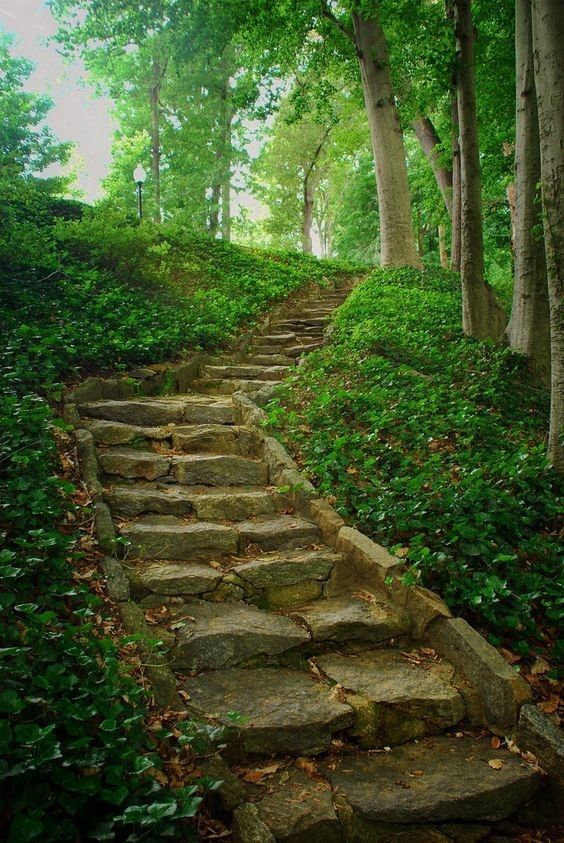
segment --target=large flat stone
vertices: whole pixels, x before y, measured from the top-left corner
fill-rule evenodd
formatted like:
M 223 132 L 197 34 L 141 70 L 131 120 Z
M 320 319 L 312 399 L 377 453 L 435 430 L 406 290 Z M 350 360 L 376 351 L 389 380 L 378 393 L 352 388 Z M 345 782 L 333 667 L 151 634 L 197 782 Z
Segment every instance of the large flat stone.
M 194 671 L 232 667 L 251 658 L 262 655 L 275 655 L 298 646 L 309 640 L 309 636 L 298 626 L 285 617 L 263 611 L 242 603 L 215 603 L 197 600 L 184 602 L 180 608 L 173 610 L 173 614 L 189 618 L 177 634 L 177 642 L 172 654 L 176 667 Z
M 182 421 L 186 401 L 178 398 L 163 399 L 147 398 L 137 398 L 120 401 L 116 400 L 105 400 L 79 405 L 79 411 L 83 414 L 94 418 L 110 420 L 138 426 L 159 426 Z
M 318 754 L 326 750 L 333 734 L 353 724 L 354 716 L 351 707 L 332 698 L 330 688 L 316 680 L 308 673 L 274 668 L 265 668 L 252 670 L 238 669 L 215 672 L 187 680 L 183 686 L 190 696 L 187 707 L 196 714 L 213 716 L 226 725 L 233 724 L 228 712 L 235 712 L 241 716 L 238 726 L 239 736 L 244 749 L 249 753 L 268 754 L 276 752 L 298 755 Z
M 329 640 L 342 641 L 357 639 L 374 642 L 382 642 L 408 633 L 410 628 L 409 619 L 400 611 L 374 595 L 373 602 L 351 594 L 318 601 L 293 612 L 293 615 L 305 622 L 311 631 L 313 639 L 319 641 Z M 366 592 L 367 599 L 370 594 Z
M 323 581 L 328 578 L 333 567 L 341 557 L 327 549 L 318 551 L 292 551 L 282 554 L 274 552 L 251 560 L 232 569 L 237 575 L 257 589 L 269 589 L 292 585 L 309 581 Z
M 160 441 L 171 437 L 171 428 L 166 426 L 156 427 L 145 427 L 100 419 L 85 420 L 82 423 L 91 433 L 96 443 L 104 445 L 119 445 L 128 444 L 137 440 L 155 440 Z
M 196 511 L 190 494 L 185 488 L 174 485 L 169 485 L 164 488 L 136 485 L 114 486 L 105 493 L 105 498 L 112 511 L 123 516 L 135 516 L 145 513 L 153 513 L 180 516 L 193 515 Z
M 269 380 L 226 378 L 224 379 L 199 379 L 193 382 L 192 387 L 199 392 L 205 395 L 210 395 L 224 396 L 231 395 L 236 392 L 242 392 L 253 393 L 264 387 L 271 387 L 279 382 L 275 380 Z
M 132 567 L 128 571 L 132 587 L 141 591 L 146 590 L 159 594 L 176 596 L 187 595 L 199 595 L 213 590 L 219 583 L 222 575 L 215 569 L 208 566 L 192 563 L 187 564 L 165 563 L 151 563 Z
M 238 456 L 213 454 L 207 455 L 192 455 L 178 456 L 173 458 L 171 472 L 179 482 L 188 485 L 232 486 L 259 485 L 266 485 L 268 481 L 268 470 L 264 464 Z
M 278 366 L 274 365 L 270 366 L 240 364 L 238 365 L 212 365 L 204 367 L 203 375 L 214 379 L 235 378 L 244 379 L 273 380 L 280 380 L 288 374 L 289 370 L 288 366 Z
M 174 449 L 181 451 L 188 452 L 235 454 L 240 454 L 239 437 L 239 429 L 235 426 L 218 424 L 179 426 L 172 429 L 172 442 Z
M 239 522 L 236 526 L 243 546 L 249 544 L 256 545 L 266 551 L 276 550 L 282 548 L 297 548 L 320 542 L 320 534 L 316 525 L 298 517 L 281 515 L 272 519 Z
M 225 424 L 232 424 L 236 422 L 237 418 L 237 414 L 236 409 L 230 401 L 220 400 L 196 395 L 192 395 L 187 397 L 184 404 L 182 420 L 186 423 L 195 424 L 210 424 L 214 423 Z
M 268 515 L 276 513 L 282 506 L 279 496 L 262 489 L 245 489 L 234 486 L 229 488 L 205 492 L 193 496 L 193 501 L 198 517 L 207 520 L 239 521 L 250 517 Z
M 154 453 L 150 451 L 138 450 L 134 448 L 117 448 L 98 455 L 99 462 L 104 472 L 109 475 L 115 475 L 125 478 L 141 478 L 151 480 L 167 475 L 171 465 L 171 457 Z
M 532 704 L 526 704 L 521 708 L 517 730 L 517 742 L 520 748 L 533 753 L 537 758 L 542 767 L 553 779 L 564 796 L 564 733 L 551 719 Z
M 326 782 L 314 781 L 298 769 L 291 768 L 268 779 L 268 791 L 261 801 L 256 803 L 259 817 L 274 835 L 275 839 L 281 843 L 342 843 L 341 828 L 331 797 L 331 791 Z
M 503 750 L 493 750 L 488 740 L 437 738 L 394 748 L 392 752 L 345 757 L 322 765 L 322 771 L 337 790 L 337 795 L 344 800 L 360 818 L 377 822 L 400 824 L 459 821 L 499 821 L 510 815 L 539 788 L 540 777 L 522 762 L 520 757 Z M 500 770 L 493 769 L 487 762 L 493 759 L 501 759 L 503 764 Z
M 198 522 L 190 525 L 139 523 L 121 528 L 121 534 L 131 542 L 129 552 L 132 557 L 143 557 L 149 559 L 191 560 L 203 560 L 237 552 L 237 534 L 233 528 L 213 523 Z
M 317 661 L 319 666 L 330 679 L 352 693 L 347 699 L 357 713 L 357 720 L 353 734 L 360 739 L 364 746 L 379 746 L 396 744 L 426 735 L 456 724 L 464 717 L 465 707 L 461 696 L 452 683 L 454 669 L 446 663 L 425 662 L 415 666 L 398 652 L 393 650 L 374 650 L 369 653 L 355 656 L 346 656 L 335 654 L 320 656 Z

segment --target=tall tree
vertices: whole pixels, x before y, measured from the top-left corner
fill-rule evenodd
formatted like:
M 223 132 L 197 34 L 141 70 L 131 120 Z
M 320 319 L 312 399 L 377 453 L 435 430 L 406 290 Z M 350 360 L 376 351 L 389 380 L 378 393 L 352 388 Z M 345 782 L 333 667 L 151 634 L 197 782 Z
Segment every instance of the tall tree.
M 514 286 L 511 316 L 507 331 L 508 339 L 512 348 L 529 358 L 538 376 L 548 382 L 550 370 L 550 329 L 546 263 L 542 231 L 541 203 L 538 187 L 541 176 L 538 116 L 533 63 L 531 0 L 515 0 L 515 34 L 517 78 L 516 83 L 515 203 L 514 208 Z
M 506 321 L 503 311 L 497 301 L 492 289 L 484 277 L 484 254 L 481 185 L 474 64 L 474 34 L 471 11 L 471 0 L 454 0 L 455 28 L 458 57 L 457 80 L 457 100 L 460 131 L 461 187 L 461 274 L 463 305 L 462 318 L 465 333 L 478 338 L 499 338 L 505 329 Z
M 539 125 L 540 159 L 544 233 L 550 313 L 551 353 L 551 409 L 548 454 L 549 461 L 558 470 L 564 473 L 564 220 L 563 184 L 564 174 L 564 56 L 562 47 L 564 43 L 564 7 L 559 0 L 532 0 L 532 24 L 534 69 Z

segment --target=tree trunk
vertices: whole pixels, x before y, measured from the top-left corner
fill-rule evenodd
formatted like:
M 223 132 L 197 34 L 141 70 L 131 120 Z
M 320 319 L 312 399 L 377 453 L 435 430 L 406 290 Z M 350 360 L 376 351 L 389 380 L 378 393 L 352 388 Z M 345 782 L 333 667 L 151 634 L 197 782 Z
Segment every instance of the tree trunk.
M 219 227 L 219 216 L 221 192 L 221 183 L 217 182 L 212 185 L 212 192 L 210 202 L 210 209 L 208 225 L 208 232 L 212 237 L 216 237 Z
M 411 123 L 422 149 L 430 165 L 434 175 L 446 208 L 450 218 L 452 218 L 452 195 L 453 175 L 452 170 L 442 165 L 440 161 L 440 139 L 432 122 L 428 117 L 420 117 Z
M 452 205 L 451 228 L 451 268 L 453 271 L 460 272 L 461 257 L 461 168 L 459 134 L 458 107 L 456 96 L 453 96 L 451 105 L 452 123 L 452 158 L 453 162 L 452 177 Z
M 151 137 L 151 151 L 152 175 L 155 203 L 154 220 L 157 224 L 161 222 L 161 158 L 160 135 L 160 115 L 159 100 L 163 75 L 159 58 L 153 55 L 152 66 L 152 81 L 150 91 Z
M 438 225 L 438 238 L 439 248 L 440 264 L 443 269 L 448 269 L 449 267 L 448 252 L 447 254 L 446 244 L 445 227 L 442 225 Z
M 311 234 L 313 219 L 313 212 L 315 188 L 311 178 L 311 170 L 304 175 L 303 188 L 303 209 L 302 232 L 302 249 L 305 254 L 313 254 L 312 238 Z
M 540 159 L 544 233 L 550 314 L 551 350 L 551 408 L 548 456 L 550 462 L 559 472 L 564 472 L 564 229 L 562 182 L 564 175 L 564 60 L 562 49 L 564 41 L 564 7 L 560 0 L 532 0 L 533 61 L 539 123 Z
M 463 307 L 462 311 L 463 331 L 473 337 L 498 339 L 502 336 L 506 323 L 505 317 L 490 286 L 484 281 L 484 265 L 481 188 L 474 67 L 474 37 L 471 13 L 471 0 L 454 0 L 456 38 L 459 61 L 457 77 L 457 95 L 460 130 L 461 186 L 461 274 Z
M 364 17 L 357 11 L 352 12 L 355 42 L 361 72 L 362 84 L 373 148 L 380 220 L 381 262 L 383 266 L 412 266 L 420 268 L 422 264 L 417 252 L 411 214 L 411 206 L 402 130 L 394 101 L 387 43 L 378 15 L 378 4 L 373 2 L 371 17 Z
M 515 258 L 515 276 L 511 317 L 507 330 L 507 335 L 511 348 L 529 358 L 536 373 L 542 380 L 549 382 L 550 364 L 550 326 L 545 251 L 539 230 L 542 223 L 542 216 L 537 187 L 541 177 L 538 119 L 534 77 L 531 14 L 531 0 L 516 0 L 516 31 L 515 35 L 517 83 L 516 96 L 516 130 L 513 246 Z

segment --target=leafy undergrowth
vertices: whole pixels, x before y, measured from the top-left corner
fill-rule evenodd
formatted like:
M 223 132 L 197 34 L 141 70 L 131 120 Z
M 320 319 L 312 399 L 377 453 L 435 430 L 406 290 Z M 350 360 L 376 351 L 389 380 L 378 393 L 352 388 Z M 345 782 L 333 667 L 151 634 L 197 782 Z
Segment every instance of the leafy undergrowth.
M 508 643 L 516 656 L 554 645 L 553 656 L 562 658 L 562 641 L 554 643 L 562 626 L 561 549 L 558 518 L 562 483 L 547 465 L 544 457 L 548 410 L 545 392 L 532 388 L 523 361 L 504 348 L 472 340 L 461 333 L 459 282 L 445 271 L 405 270 L 376 271 L 356 289 L 335 315 L 332 344 L 309 357 L 289 388 L 271 408 L 271 417 L 321 491 L 333 498 L 338 512 L 378 542 L 393 549 L 408 564 L 408 577 L 439 591 L 452 609 L 487 631 L 495 644 Z
M 46 397 L 56 400 L 65 381 L 76 380 L 80 373 L 119 369 L 178 356 L 186 349 L 215 348 L 277 300 L 313 281 L 340 274 L 343 268 L 287 255 L 262 255 L 176 230 L 126 224 L 123 220 L 91 215 L 81 221 L 31 221 L 24 215 L 15 225 L 0 227 L 0 317 L 2 329 L 0 405 L 0 839 L 13 843 L 89 840 L 143 841 L 204 838 L 201 818 L 197 832 L 193 820 L 207 788 L 216 786 L 197 770 L 197 751 L 213 751 L 206 731 L 171 712 L 150 713 L 150 699 L 137 681 L 143 673 L 134 644 L 119 640 L 119 627 L 102 598 L 103 590 L 88 555 L 91 514 L 83 492 L 62 476 L 53 432 L 58 430 Z
M 56 397 L 61 383 L 76 379 L 84 373 L 127 368 L 171 359 L 193 349 L 213 350 L 226 343 L 241 326 L 247 327 L 273 304 L 314 280 L 324 284 L 347 271 L 344 265 L 303 256 L 246 249 L 183 230 L 172 223 L 159 227 L 146 223 L 140 226 L 114 214 L 88 212 L 82 220 L 60 220 L 53 225 L 15 226 L 6 234 L 5 246 L 0 245 L 0 318 L 4 333 L 0 363 L 15 392 L 46 390 Z

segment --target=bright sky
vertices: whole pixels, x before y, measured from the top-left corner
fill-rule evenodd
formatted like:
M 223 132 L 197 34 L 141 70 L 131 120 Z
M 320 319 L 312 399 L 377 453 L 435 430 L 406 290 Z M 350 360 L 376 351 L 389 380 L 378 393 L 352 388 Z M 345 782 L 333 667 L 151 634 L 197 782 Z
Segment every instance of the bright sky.
M 78 186 L 84 191 L 86 200 L 92 200 L 100 195 L 99 182 L 106 174 L 110 158 L 110 148 L 114 128 L 109 115 L 111 104 L 109 100 L 96 98 L 91 87 L 85 84 L 85 69 L 81 61 L 68 63 L 61 58 L 54 45 L 47 46 L 44 41 L 56 32 L 56 24 L 43 0 L 0 0 L 0 28 L 17 36 L 12 53 L 29 58 L 36 64 L 36 70 L 25 87 L 35 92 L 49 94 L 55 104 L 48 116 L 47 121 L 59 140 L 76 142 L 76 151 L 72 163 L 78 172 Z

